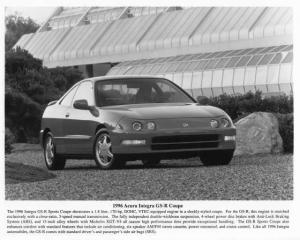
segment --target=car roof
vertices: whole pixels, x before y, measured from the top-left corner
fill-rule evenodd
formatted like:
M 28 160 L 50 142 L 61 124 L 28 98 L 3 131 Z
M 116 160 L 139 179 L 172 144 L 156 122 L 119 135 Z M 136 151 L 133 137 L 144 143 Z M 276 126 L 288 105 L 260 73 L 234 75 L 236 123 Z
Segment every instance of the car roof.
M 164 77 L 160 77 L 151 75 L 112 75 L 108 76 L 101 76 L 97 77 L 89 78 L 84 79 L 77 83 L 79 83 L 83 81 L 89 80 L 95 82 L 95 81 L 108 80 L 114 79 L 118 80 L 116 79 L 138 78 L 140 79 L 141 78 L 147 79 L 152 78 L 160 79 Z

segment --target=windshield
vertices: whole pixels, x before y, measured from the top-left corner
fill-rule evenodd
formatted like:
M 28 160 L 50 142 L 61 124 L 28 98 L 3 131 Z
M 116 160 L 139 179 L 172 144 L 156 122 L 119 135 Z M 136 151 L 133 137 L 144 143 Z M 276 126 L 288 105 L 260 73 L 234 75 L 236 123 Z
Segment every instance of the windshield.
M 163 79 L 144 79 L 133 78 L 131 79 L 119 79 L 105 80 L 96 82 L 95 86 L 96 94 L 96 104 L 101 107 L 106 106 L 124 105 L 133 104 L 158 103 L 192 103 L 195 101 L 185 93 L 178 87 L 171 83 L 167 80 Z

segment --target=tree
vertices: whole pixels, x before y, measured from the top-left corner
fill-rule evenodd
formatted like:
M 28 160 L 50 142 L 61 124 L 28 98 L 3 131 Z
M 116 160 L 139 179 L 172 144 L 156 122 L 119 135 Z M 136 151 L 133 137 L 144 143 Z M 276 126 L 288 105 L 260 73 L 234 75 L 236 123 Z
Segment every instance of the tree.
M 6 17 L 5 18 L 6 31 L 5 36 L 5 50 L 7 51 L 9 50 L 15 45 L 22 35 L 31 33 L 36 32 L 36 31 L 39 27 L 40 26 L 36 23 L 30 18 L 25 18 L 16 14 L 12 15 L 10 15 Z
M 82 75 L 79 70 L 69 67 L 61 67 L 50 69 L 42 66 L 42 61 L 33 57 L 29 52 L 23 49 L 17 48 L 9 50 L 5 54 L 5 124 L 7 128 L 9 128 L 14 135 L 17 142 L 37 142 L 38 135 L 40 126 L 40 122 L 43 110 L 48 102 L 58 99 L 68 88 L 76 82 L 82 79 Z

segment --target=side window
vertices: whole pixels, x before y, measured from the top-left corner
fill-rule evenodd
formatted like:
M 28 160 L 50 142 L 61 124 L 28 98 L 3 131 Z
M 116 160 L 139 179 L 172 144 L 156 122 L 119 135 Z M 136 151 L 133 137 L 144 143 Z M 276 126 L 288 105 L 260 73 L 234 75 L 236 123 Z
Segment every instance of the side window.
M 71 106 L 72 101 L 75 93 L 78 87 L 79 86 L 74 86 L 76 87 L 72 88 L 62 100 L 60 103 L 61 105 L 66 106 Z
M 74 97 L 73 102 L 80 99 L 86 99 L 89 105 L 94 105 L 94 94 L 92 86 L 92 83 L 90 81 L 86 81 L 82 83 L 81 83 Z

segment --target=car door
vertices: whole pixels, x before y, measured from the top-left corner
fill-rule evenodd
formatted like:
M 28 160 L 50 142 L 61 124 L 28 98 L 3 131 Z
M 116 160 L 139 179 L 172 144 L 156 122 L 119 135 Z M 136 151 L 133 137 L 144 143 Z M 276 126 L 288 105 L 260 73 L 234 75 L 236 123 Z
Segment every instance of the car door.
M 84 99 L 88 101 L 88 105 L 93 106 L 95 105 L 93 85 L 91 81 L 87 80 L 88 81 L 81 82 L 76 92 L 72 101 L 72 104 L 69 110 L 66 114 L 63 124 L 64 140 L 67 154 L 83 155 L 92 153 L 93 144 L 92 140 L 97 123 L 97 118 L 88 110 L 74 109 L 73 105 L 76 100 L 80 100 Z
M 78 84 L 73 87 L 60 99 L 53 115 L 55 115 L 55 118 L 51 119 L 53 123 L 52 125 L 56 125 L 52 127 L 50 127 L 51 131 L 54 137 L 56 148 L 56 152 L 60 154 L 64 154 L 66 152 L 66 148 L 64 138 L 65 140 L 65 135 L 63 127 L 63 123 L 66 117 L 66 115 L 70 110 L 72 103 L 73 98 L 78 87 Z

